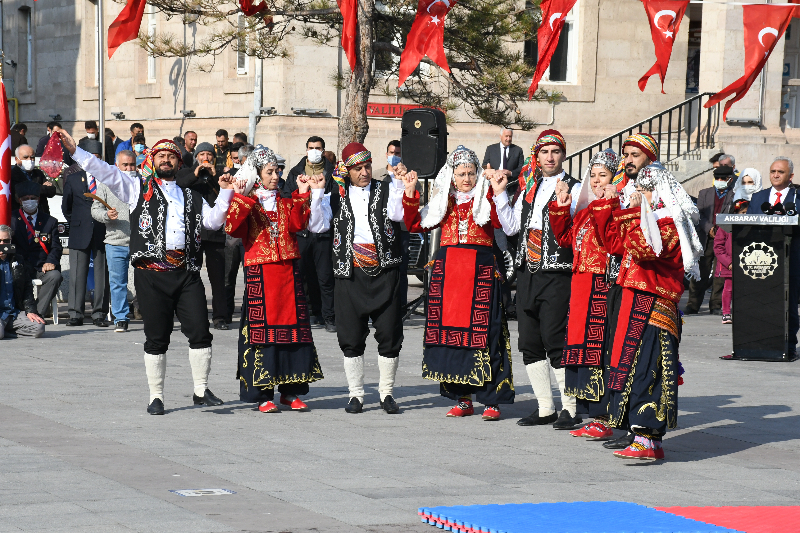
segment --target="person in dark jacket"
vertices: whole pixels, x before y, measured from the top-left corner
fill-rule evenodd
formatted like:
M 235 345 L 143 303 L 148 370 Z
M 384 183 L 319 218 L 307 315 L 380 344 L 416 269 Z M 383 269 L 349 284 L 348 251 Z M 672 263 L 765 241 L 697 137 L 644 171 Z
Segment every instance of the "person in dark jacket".
M 16 211 L 20 209 L 20 205 L 16 198 L 15 189 L 21 182 L 33 181 L 41 186 L 41 192 L 39 209 L 44 213 L 49 213 L 48 198 L 52 198 L 57 194 L 55 183 L 51 180 L 38 168 L 34 168 L 35 161 L 34 148 L 25 144 L 19 146 L 15 151 L 15 164 L 11 170 L 11 205 L 12 211 Z
M 301 257 L 300 268 L 304 275 L 310 307 L 312 321 L 325 326 L 327 332 L 336 332 L 334 305 L 334 281 L 332 255 L 332 230 L 330 229 L 322 233 L 313 233 L 306 229 L 296 234 Z M 283 189 L 286 194 L 290 194 L 298 189 L 297 182 L 298 177 L 304 175 L 310 176 L 321 174 L 325 177 L 325 194 L 329 194 L 333 189 L 334 183 L 332 176 L 335 165 L 323 155 L 325 148 L 325 140 L 313 135 L 306 142 L 307 156 L 302 158 L 298 164 L 290 170 Z
M 14 254 L 6 253 L 6 248 L 12 243 L 12 230 L 10 226 L 0 224 L 0 340 L 10 335 L 17 336 L 39 338 L 44 332 L 44 321 L 37 312 L 30 273 L 23 263 L 17 260 Z
M 55 218 L 46 213 L 39 212 L 38 208 L 42 186 L 32 181 L 27 181 L 19 184 L 16 193 L 23 212 L 13 212 L 11 220 L 12 242 L 16 248 L 16 259 L 25 265 L 31 277 L 42 281 L 36 302 L 37 315 L 46 317 L 51 302 L 57 291 L 62 279 L 60 268 L 62 249 L 58 233 L 58 223 Z
M 226 322 L 227 310 L 225 286 L 225 250 L 226 236 L 224 229 L 214 230 L 208 230 L 204 226 L 201 230 L 201 249 L 205 258 L 205 263 L 212 291 L 212 316 L 214 328 L 220 330 L 226 330 L 230 329 Z M 194 153 L 196 161 L 192 167 L 182 169 L 177 173 L 176 182 L 181 188 L 189 188 L 199 193 L 210 206 L 214 206 L 220 191 L 219 178 L 225 174 L 223 165 L 215 165 L 214 147 L 209 143 L 205 142 L 197 145 Z
M 106 286 L 108 282 L 104 240 L 106 229 L 104 224 L 95 221 L 91 215 L 92 198 L 86 197 L 85 193 L 97 194 L 97 186 L 94 177 L 81 170 L 68 176 L 65 182 L 62 203 L 62 213 L 70 224 L 69 245 L 69 257 L 70 271 L 68 300 L 70 318 L 66 326 L 82 326 L 84 322 L 87 279 L 90 262 L 93 256 L 94 294 L 91 315 L 93 325 L 106 328 L 109 324 L 106 319 L 109 309 L 109 292 Z M 89 139 L 84 144 L 84 149 L 99 158 L 103 155 L 100 141 Z

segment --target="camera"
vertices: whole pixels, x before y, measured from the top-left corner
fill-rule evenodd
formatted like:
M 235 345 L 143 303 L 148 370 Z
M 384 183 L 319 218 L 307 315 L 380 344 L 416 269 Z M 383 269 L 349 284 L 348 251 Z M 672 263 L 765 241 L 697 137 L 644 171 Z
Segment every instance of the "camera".
M 0 254 L 4 254 L 7 256 L 14 255 L 16 251 L 15 245 L 11 244 L 0 244 Z

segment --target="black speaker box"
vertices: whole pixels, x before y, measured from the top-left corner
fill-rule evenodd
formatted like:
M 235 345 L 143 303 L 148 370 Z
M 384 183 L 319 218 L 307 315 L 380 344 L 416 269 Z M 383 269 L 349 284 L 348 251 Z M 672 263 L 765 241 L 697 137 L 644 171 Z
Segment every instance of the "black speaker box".
M 420 108 L 409 110 L 404 112 L 401 123 L 402 127 L 401 144 L 402 161 L 408 169 L 416 171 L 420 179 L 434 179 L 445 162 L 447 155 L 447 130 L 445 116 L 441 110 L 432 108 Z

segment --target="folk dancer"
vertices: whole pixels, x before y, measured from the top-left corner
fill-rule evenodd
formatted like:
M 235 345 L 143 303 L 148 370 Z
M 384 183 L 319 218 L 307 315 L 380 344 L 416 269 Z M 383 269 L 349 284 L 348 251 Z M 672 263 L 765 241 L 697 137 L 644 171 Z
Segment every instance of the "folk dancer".
M 609 335 L 614 335 L 607 328 L 607 300 L 612 291 L 619 292 L 620 288 L 607 275 L 609 255 L 597 230 L 594 215 L 596 211 L 613 209 L 606 198 L 616 197 L 616 188 L 611 183 L 619 163 L 618 155 L 611 148 L 593 155 L 585 172 L 574 217 L 570 216 L 571 197 L 567 185 L 561 181 L 556 187 L 557 201 L 551 203 L 550 220 L 556 240 L 560 246 L 572 246 L 574 256 L 566 342 L 561 362 L 565 369 L 565 394 L 576 398 L 577 404 L 595 420 L 580 429 L 570 432 L 574 436 L 603 441 L 613 436 L 613 430 L 607 426 L 608 420 L 607 410 L 608 396 L 605 384 L 608 363 L 604 348 Z
M 370 319 L 375 330 L 374 337 L 378 343 L 379 393 L 381 407 L 389 414 L 398 414 L 399 408 L 392 395 L 403 338 L 400 268 L 402 255 L 399 223 L 403 220 L 402 198 L 404 191 L 403 181 L 395 177 L 391 182 L 372 179 L 372 154 L 360 143 L 349 143 L 342 152 L 342 159 L 333 174 L 336 185 L 321 206 L 327 211 L 325 218 L 333 227 L 332 255 L 335 279 L 334 302 L 338 340 L 344 356 L 344 366 L 349 388 L 349 402 L 345 410 L 353 414 L 362 412 L 364 401 L 364 355 Z M 319 232 L 327 231 L 327 227 L 322 227 Z
M 519 347 L 539 408 L 530 415 L 519 420 L 517 424 L 523 426 L 552 424 L 559 429 L 569 429 L 583 421 L 576 415 L 576 398 L 565 395 L 565 371 L 562 365 L 562 353 L 565 345 L 568 305 L 570 294 L 573 259 L 572 246 L 559 246 L 550 223 L 550 203 L 556 199 L 555 190 L 559 181 L 566 184 L 576 203 L 581 184 L 564 171 L 562 165 L 566 155 L 566 142 L 557 130 L 544 130 L 531 149 L 531 160 L 519 177 L 520 195 L 514 207 L 516 228 L 525 234 L 519 238 L 519 248 L 516 256 L 517 280 L 517 315 L 519 330 Z M 550 368 L 553 368 L 561 395 L 562 412 L 556 415 L 551 386 Z M 497 198 L 498 211 L 504 208 L 503 199 Z M 574 203 L 570 208 L 570 214 L 574 214 Z
M 130 248 L 136 290 L 143 318 L 145 335 L 144 358 L 151 400 L 146 411 L 152 415 L 164 415 L 164 381 L 166 373 L 166 355 L 173 327 L 173 317 L 177 314 L 183 334 L 189 339 L 189 357 L 194 385 L 194 405 L 218 406 L 224 403 L 207 388 L 212 356 L 212 337 L 209 328 L 205 289 L 200 276 L 201 260 L 200 235 L 201 227 L 214 231 L 222 227 L 233 193 L 231 176 L 220 178 L 221 191 L 214 207 L 210 207 L 200 195 L 188 189 L 181 189 L 175 182 L 176 173 L 182 164 L 180 149 L 172 141 L 165 139 L 158 142 L 148 151 L 142 167 L 142 177 L 132 176 L 77 147 L 72 137 L 62 131 L 63 144 L 79 165 L 130 207 L 134 229 L 131 233 Z
M 235 238 L 241 238 L 244 246 L 245 284 L 239 341 L 238 378 L 240 382 L 240 397 L 241 401 L 258 403 L 258 410 L 265 413 L 279 412 L 273 400 L 276 385 L 281 394 L 280 403 L 298 411 L 305 411 L 309 407 L 298 397 L 309 393 L 309 383 L 324 379 L 312 337 L 302 275 L 298 265 L 299 253 L 296 234 L 309 226 L 309 219 L 315 210 L 318 214 L 315 223 L 320 224 L 319 205 L 325 184 L 324 178 L 300 176 L 297 190 L 288 197 L 281 197 L 278 187 L 277 158 L 272 150 L 262 147 L 253 151 L 236 175 L 233 198 L 226 221 L 225 232 Z
M 502 303 L 501 276 L 496 267 L 492 246 L 495 229 L 517 233 L 513 210 L 509 205 L 505 190 L 508 181 L 503 171 L 483 170 L 475 153 L 461 145 L 450 154 L 436 179 L 436 194 L 421 214 L 419 208 L 420 194 L 416 191 L 417 175 L 413 171 L 404 176 L 406 187 L 403 203 L 406 225 L 411 232 L 421 232 L 441 228 L 440 248 L 434 260 L 429 288 L 422 369 L 424 378 L 440 382 L 440 395 L 459 402 L 445 416 L 460 417 L 473 415 L 472 393 L 476 394 L 476 400 L 485 405 L 482 418 L 489 421 L 500 420 L 500 404 L 512 404 L 515 396 L 510 353 L 510 338 Z M 503 209 L 497 207 L 501 197 Z
M 699 217 L 698 210 L 684 189 L 662 165 L 656 163 L 641 170 L 636 181 L 636 191 L 629 196 L 629 209 L 620 209 L 613 203 L 615 210 L 607 222 L 596 216 L 598 231 L 605 232 L 605 243 L 609 251 L 623 256 L 617 282 L 623 287 L 620 306 L 613 328 L 609 376 L 606 384 L 609 389 L 609 426 L 630 429 L 635 436 L 633 442 L 624 449 L 614 452 L 616 456 L 629 459 L 654 460 L 665 458 L 661 440 L 667 429 L 676 428 L 678 408 L 678 387 L 681 370 L 678 358 L 681 324 L 677 305 L 684 290 L 684 273 L 694 278 L 699 276 L 698 262 L 703 249 L 694 226 Z

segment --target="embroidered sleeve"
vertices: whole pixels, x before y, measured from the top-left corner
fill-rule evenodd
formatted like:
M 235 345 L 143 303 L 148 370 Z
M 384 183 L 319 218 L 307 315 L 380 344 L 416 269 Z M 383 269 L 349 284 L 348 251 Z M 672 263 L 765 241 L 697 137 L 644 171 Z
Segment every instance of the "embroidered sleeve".
M 256 202 L 255 200 L 238 194 L 235 194 L 230 204 L 226 219 L 225 228 L 225 232 L 235 238 L 246 238 L 248 230 L 248 224 L 247 220 L 252 208 Z
M 419 209 L 420 195 L 416 190 L 414 198 L 408 198 L 407 195 L 403 194 L 402 199 L 402 204 L 404 216 L 403 217 L 404 222 L 409 232 L 418 233 L 426 231 L 430 231 L 430 229 L 423 229 L 421 225 L 421 217 Z
M 658 223 L 663 245 L 661 254 L 657 256 L 650 245 L 646 241 L 640 226 L 637 223 L 627 234 L 625 241 L 625 249 L 630 252 L 634 260 L 638 262 L 653 261 L 658 259 L 665 260 L 670 260 L 680 253 L 680 243 L 678 234 L 672 219 L 660 219 Z
M 291 198 L 292 204 L 288 224 L 288 231 L 291 233 L 296 233 L 307 228 L 311 212 L 310 205 L 311 191 L 301 194 L 297 191 L 294 191 Z
M 558 206 L 557 202 L 554 201 L 549 204 L 549 215 L 551 228 L 556 241 L 560 247 L 571 247 L 573 240 L 572 230 L 573 226 L 573 221 L 570 215 L 570 206 Z

